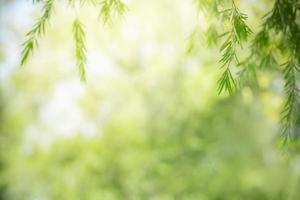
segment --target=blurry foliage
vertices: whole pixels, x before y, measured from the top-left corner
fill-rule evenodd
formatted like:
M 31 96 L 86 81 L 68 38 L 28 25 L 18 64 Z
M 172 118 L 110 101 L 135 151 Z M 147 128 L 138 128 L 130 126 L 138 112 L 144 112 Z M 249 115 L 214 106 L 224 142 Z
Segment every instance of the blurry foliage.
M 231 94 L 237 89 L 237 85 L 244 85 L 244 74 L 253 75 L 252 79 L 255 79 L 258 70 L 269 68 L 275 68 L 281 73 L 285 83 L 284 91 L 286 98 L 285 103 L 282 110 L 281 129 L 282 142 L 286 144 L 293 141 L 299 137 L 299 133 L 296 131 L 298 125 L 296 124 L 299 104 L 299 90 L 297 84 L 299 68 L 298 67 L 300 59 L 299 55 L 300 51 L 300 30 L 298 17 L 299 15 L 299 0 L 275 0 L 271 11 L 264 13 L 261 24 L 262 27 L 260 31 L 256 31 L 252 43 L 249 48 L 250 50 L 249 56 L 244 61 L 239 61 L 237 54 L 244 50 L 236 49 L 237 44 L 241 45 L 241 41 L 247 42 L 250 34 L 252 32 L 246 23 L 247 15 L 239 12 L 234 0 L 224 1 L 221 5 L 218 0 L 213 0 L 209 1 L 197 1 L 199 8 L 207 9 L 209 3 L 212 3 L 214 14 L 209 14 L 208 18 L 214 17 L 216 21 L 221 21 L 227 28 L 226 20 L 230 18 L 229 26 L 232 26 L 232 30 L 228 32 L 224 27 L 221 35 L 215 34 L 212 35 L 208 34 L 208 42 L 212 41 L 211 37 L 217 37 L 229 35 L 221 46 L 220 52 L 222 53 L 221 64 L 225 69 L 219 80 L 219 93 L 226 91 Z M 233 74 L 229 67 L 233 59 L 239 67 L 237 74 Z M 231 8 L 226 9 L 226 7 L 231 5 Z M 284 70 L 279 66 L 284 65 Z M 249 73 L 245 72 L 248 70 L 252 72 Z
M 149 114 L 144 118 L 137 119 L 131 115 L 128 109 L 114 114 L 105 126 L 101 135 L 91 139 L 79 136 L 67 139 L 60 139 L 54 142 L 49 149 L 36 146 L 29 155 L 15 153 L 5 175 L 10 186 L 7 195 L 8 199 L 86 199 L 250 199 L 297 199 L 300 194 L 296 188 L 299 187 L 299 175 L 295 176 L 293 167 L 288 165 L 284 161 L 272 156 L 272 149 L 267 145 L 261 144 L 261 137 L 268 131 L 262 128 L 264 123 L 254 110 L 258 109 L 254 105 L 248 106 L 241 105 L 238 97 L 222 101 L 213 105 L 208 115 L 190 106 L 188 98 L 182 100 L 175 94 L 159 94 L 146 100 L 148 106 L 145 112 Z M 170 103 L 167 99 L 160 101 L 160 95 L 177 97 L 177 101 Z M 255 125 L 257 131 L 251 131 Z M 165 108 L 166 103 L 170 109 Z
M 291 59 L 288 63 L 292 62 L 298 66 L 299 58 L 300 40 L 298 41 L 300 34 L 299 26 L 297 23 L 297 17 L 299 9 L 299 4 L 297 0 L 292 0 L 286 1 L 280 0 L 276 0 L 272 10 L 265 15 L 262 31 L 256 34 L 253 44 L 250 48 L 251 52 L 249 58 L 241 63 L 238 57 L 239 51 L 243 51 L 242 43 L 247 41 L 252 32 L 250 28 L 246 23 L 247 15 L 241 12 L 237 6 L 234 0 L 218 1 L 220 0 L 194 0 L 195 5 L 199 8 L 205 11 L 211 21 L 221 21 L 223 34 L 219 35 L 217 29 L 212 26 L 207 30 L 208 45 L 215 43 L 217 38 L 222 37 L 226 38 L 220 47 L 220 51 L 222 55 L 220 61 L 223 71 L 218 81 L 218 90 L 219 94 L 226 90 L 230 94 L 234 93 L 242 83 L 246 83 L 243 80 L 244 76 L 236 77 L 236 75 L 243 75 L 248 68 L 256 74 L 257 70 L 264 66 L 272 66 L 277 65 L 278 60 L 284 64 L 286 59 Z M 282 129 L 281 133 L 284 143 L 294 140 L 299 135 L 295 132 L 296 120 L 297 106 L 299 102 L 298 93 L 297 80 L 296 75 L 299 70 L 296 66 L 293 70 L 295 75 L 283 72 L 284 80 L 286 81 L 285 86 L 286 103 L 284 104 L 282 118 Z M 33 3 L 44 2 L 43 14 L 31 30 L 27 34 L 28 38 L 23 45 L 21 64 L 22 65 L 26 62 L 29 56 L 38 45 L 37 37 L 45 33 L 45 24 L 49 19 L 53 6 L 54 0 L 47 0 L 43 1 L 33 1 Z M 75 7 L 82 6 L 87 3 L 91 3 L 94 6 L 100 6 L 100 16 L 106 24 L 117 14 L 121 15 L 126 12 L 127 7 L 121 0 L 105 0 L 101 1 L 95 0 L 69 0 L 69 3 Z M 76 28 L 76 24 L 83 26 L 81 22 L 79 23 L 74 22 L 73 30 L 75 37 L 76 58 L 81 80 L 85 80 L 85 64 L 86 60 L 85 55 L 86 47 L 84 38 L 80 39 L 79 35 L 84 35 L 83 29 Z M 269 41 L 269 34 L 277 35 L 281 34 L 278 45 L 274 47 L 273 41 Z M 193 42 L 197 32 L 191 34 L 187 51 L 189 53 L 193 50 L 194 46 Z M 232 65 L 241 67 L 238 73 L 233 73 Z M 277 51 L 280 55 L 275 55 L 272 51 Z M 261 62 L 255 67 L 254 62 Z M 293 89 L 289 89 L 291 84 L 294 84 Z M 263 49 L 268 49 L 262 55 Z M 79 22 L 79 19 L 74 20 Z M 211 20 L 214 18 L 218 20 Z
M 26 35 L 27 39 L 23 44 L 22 56 L 20 65 L 24 65 L 26 63 L 29 57 L 38 46 L 38 37 L 39 37 L 45 34 L 45 27 L 47 23 L 51 18 L 51 14 L 54 8 L 55 0 L 33 0 L 34 4 L 39 2 L 43 3 L 42 16 L 38 19 L 36 23 L 32 28 Z M 68 2 L 76 11 L 80 7 L 84 6 L 87 3 L 91 3 L 91 5 L 100 7 L 100 15 L 104 22 L 105 23 L 110 22 L 112 18 L 118 14 L 120 15 L 124 14 L 127 9 L 126 5 L 122 1 L 118 0 L 68 0 Z M 80 79 L 84 81 L 86 79 L 85 74 L 85 64 L 86 60 L 85 55 L 86 47 L 85 43 L 83 25 L 78 18 L 73 21 L 73 32 L 75 40 L 75 57 L 77 61 L 77 66 L 79 70 Z
M 85 28 L 96 26 L 89 12 L 80 13 L 86 6 L 100 8 L 100 19 L 109 24 L 116 16 L 128 10 L 125 4 L 118 0 L 70 0 L 66 2 L 74 12 L 71 20 L 65 19 L 59 13 L 68 11 L 54 0 L 32 0 L 36 4 L 41 4 L 42 14 L 29 33 L 23 47 L 22 64 L 26 62 L 39 43 L 48 47 L 30 61 L 30 67 L 15 70 L 1 80 L 0 111 L 0 199 L 10 200 L 57 199 L 87 200 L 142 199 L 167 200 L 171 199 L 204 200 L 236 199 L 255 200 L 298 200 L 300 195 L 299 143 L 296 139 L 300 125 L 297 82 L 298 74 L 298 32 L 297 17 L 299 4 L 294 0 L 276 0 L 273 9 L 263 18 L 264 24 L 259 32 L 254 27 L 261 24 L 261 18 L 265 13 L 255 5 L 269 5 L 271 1 L 194 0 L 196 7 L 202 10 L 194 18 L 183 19 L 192 12 L 184 6 L 191 5 L 182 1 L 165 0 L 158 3 L 146 0 L 137 0 L 128 7 L 141 19 L 137 24 L 133 16 L 128 16 L 131 27 L 123 31 L 123 24 L 105 29 L 89 31 Z M 282 148 L 276 147 L 277 124 L 283 88 L 286 96 L 282 116 L 283 138 L 293 143 Z M 68 57 L 60 52 L 69 51 L 74 54 L 81 80 L 90 75 L 85 85 L 74 79 L 68 68 L 72 63 Z M 50 15 L 58 27 L 46 28 Z M 221 79 L 217 76 L 216 65 L 223 65 Z M 66 23 L 71 23 L 72 38 L 65 30 Z M 244 14 L 245 8 L 256 11 L 259 15 Z M 219 92 L 229 91 L 231 96 L 216 95 L 219 87 Z M 43 42 L 40 38 L 47 30 L 50 34 Z M 54 1 L 57 11 L 51 16 Z M 202 19 L 201 12 L 207 17 L 207 22 Z M 90 64 L 87 58 L 96 57 Z M 195 26 L 191 20 L 199 20 Z M 73 41 L 74 46 L 68 44 Z
M 22 56 L 20 65 L 24 65 L 27 60 L 32 53 L 34 49 L 36 49 L 38 45 L 38 37 L 44 34 L 45 34 L 45 28 L 46 24 L 50 17 L 53 10 L 53 6 L 54 0 L 48 0 L 44 2 L 43 11 L 43 15 L 38 19 L 36 23 L 30 31 L 26 34 L 27 38 L 27 39 L 23 44 Z M 36 1 L 32 2 L 35 3 L 35 2 Z
M 225 42 L 221 45 L 220 50 L 222 54 L 222 58 L 219 60 L 222 64 L 222 68 L 225 68 L 225 70 L 218 81 L 219 85 L 219 90 L 218 88 L 219 95 L 223 90 L 227 90 L 231 94 L 236 90 L 237 84 L 234 79 L 232 73 L 230 69 L 230 65 L 234 62 L 239 63 L 239 60 L 237 56 L 236 51 L 237 46 L 242 47 L 242 42 L 247 41 L 248 38 L 252 31 L 250 29 L 246 24 L 245 21 L 247 18 L 247 16 L 239 11 L 234 2 L 233 2 L 231 8 L 227 10 L 221 11 L 224 13 L 228 13 L 228 17 L 232 26 L 230 30 L 222 35 L 226 37 Z
M 83 25 L 79 20 L 80 19 L 76 19 L 73 23 L 73 35 L 75 43 L 76 48 L 75 52 L 76 51 L 75 55 L 76 55 L 77 64 L 81 80 L 84 81 L 86 80 L 85 70 L 86 58 L 86 50 L 85 41 L 86 41 L 85 37 L 85 33 Z

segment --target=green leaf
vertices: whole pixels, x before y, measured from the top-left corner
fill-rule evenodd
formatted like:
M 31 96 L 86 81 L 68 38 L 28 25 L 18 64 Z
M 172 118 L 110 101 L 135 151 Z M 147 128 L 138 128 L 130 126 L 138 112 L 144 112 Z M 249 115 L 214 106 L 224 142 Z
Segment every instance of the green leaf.
M 75 56 L 79 73 L 81 81 L 86 81 L 86 74 L 85 70 L 86 60 L 86 56 L 85 33 L 83 24 L 81 23 L 79 19 L 75 19 L 73 23 L 73 36 L 75 44 Z

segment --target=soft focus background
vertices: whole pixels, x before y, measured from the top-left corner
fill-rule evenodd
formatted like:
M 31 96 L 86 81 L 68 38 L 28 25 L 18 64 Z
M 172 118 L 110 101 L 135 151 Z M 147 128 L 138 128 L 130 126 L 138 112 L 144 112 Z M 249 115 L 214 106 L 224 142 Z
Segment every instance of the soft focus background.
M 118 199 L 190 200 L 277 200 L 300 199 L 300 158 L 296 152 L 287 153 L 278 146 L 276 141 L 280 109 L 282 102 L 282 82 L 276 73 L 260 73 L 258 79 L 259 89 L 245 88 L 232 97 L 217 94 L 217 80 L 220 73 L 218 61 L 220 57 L 218 47 L 208 46 L 203 38 L 209 26 L 209 22 L 190 0 L 127 0 L 129 9 L 127 14 L 115 20 L 113 24 L 104 26 L 98 19 L 99 8 L 85 6 L 76 12 L 62 1 L 55 5 L 55 12 L 46 31 L 46 36 L 41 38 L 39 47 L 24 68 L 19 66 L 21 46 L 26 34 L 40 13 L 40 5 L 33 6 L 30 0 L 0 0 L 0 196 L 1 200 L 110 200 Z M 87 83 L 80 82 L 73 52 L 72 21 L 77 14 L 85 25 L 87 41 Z M 262 16 L 271 6 L 270 1 L 244 0 L 239 6 L 249 14 L 251 27 L 258 27 Z

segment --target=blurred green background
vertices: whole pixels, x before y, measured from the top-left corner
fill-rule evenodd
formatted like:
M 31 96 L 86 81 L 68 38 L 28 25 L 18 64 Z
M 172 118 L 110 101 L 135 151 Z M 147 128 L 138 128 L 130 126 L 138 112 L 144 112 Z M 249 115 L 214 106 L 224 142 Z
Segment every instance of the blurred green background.
M 88 5 L 76 12 L 62 1 L 55 5 L 55 12 L 46 31 L 46 36 L 41 38 L 39 47 L 25 67 L 19 67 L 21 45 L 25 34 L 39 15 L 40 6 L 33 6 L 30 1 L 20 0 L 10 1 L 0 0 L 0 7 L 0 137 L 0 200 L 112 200 L 116 199 L 191 200 L 295 200 L 300 199 L 300 158 L 297 151 L 287 153 L 277 146 L 278 122 L 282 97 L 282 81 L 277 73 L 261 72 L 258 77 L 259 87 L 246 87 L 233 96 L 217 95 L 217 80 L 220 73 L 218 61 L 220 57 L 218 46 L 208 46 L 204 39 L 210 22 L 196 8 L 192 1 L 178 0 L 127 0 L 129 9 L 126 15 L 105 26 L 98 19 L 98 9 Z M 87 38 L 87 83 L 80 82 L 73 53 L 72 20 L 79 14 L 85 26 Z M 271 1 L 244 0 L 240 2 L 241 9 L 247 12 L 252 27 L 259 27 L 261 17 L 271 6 Z

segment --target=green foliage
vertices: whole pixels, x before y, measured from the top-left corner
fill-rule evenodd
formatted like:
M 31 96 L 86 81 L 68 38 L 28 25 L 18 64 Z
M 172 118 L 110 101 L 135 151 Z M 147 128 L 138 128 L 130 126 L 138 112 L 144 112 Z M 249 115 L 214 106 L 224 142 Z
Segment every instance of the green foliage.
M 222 35 L 227 37 L 227 38 L 220 48 L 221 54 L 222 52 L 222 57 L 220 61 L 222 64 L 222 68 L 226 68 L 225 69 L 218 82 L 219 86 L 218 90 L 219 94 L 224 90 L 225 90 L 231 94 L 234 92 L 237 87 L 236 81 L 233 77 L 232 73 L 230 69 L 232 63 L 239 64 L 239 61 L 236 52 L 237 45 L 238 46 L 242 47 L 242 43 L 247 40 L 249 35 L 251 34 L 251 30 L 248 26 L 245 21 L 247 19 L 246 15 L 240 12 L 232 0 L 232 7 L 229 9 L 222 12 L 229 15 L 229 21 L 231 25 L 231 29 L 227 32 Z
M 86 80 L 85 63 L 86 65 L 86 56 L 85 33 L 83 25 L 78 18 L 73 22 L 73 35 L 75 43 L 75 56 L 80 77 L 81 80 L 84 81 Z
M 112 18 L 117 15 L 123 15 L 127 10 L 127 6 L 120 0 L 106 0 L 101 3 L 100 16 L 100 18 L 103 19 L 104 23 L 108 23 L 111 22 Z
M 221 77 L 218 81 L 219 89 L 218 87 L 219 94 L 223 91 L 224 87 L 229 93 L 230 94 L 231 94 L 235 91 L 236 87 L 236 83 L 229 68 L 226 68 L 226 69 L 223 73 Z
M 296 77 L 296 73 L 299 72 L 299 67 L 297 62 L 295 58 L 291 58 L 290 61 L 284 64 L 283 75 L 284 80 L 285 82 L 284 89 L 286 97 L 286 101 L 282 112 L 282 117 L 281 121 L 282 121 L 283 128 L 282 132 L 284 140 L 285 143 L 295 139 L 297 137 L 295 127 L 297 112 L 299 112 L 299 93 L 298 95 L 299 90 L 297 86 Z
M 38 37 L 45 34 L 45 26 L 51 15 L 53 8 L 54 0 L 44 0 L 46 1 L 38 0 L 33 0 L 33 3 L 43 2 L 44 4 L 43 9 L 43 13 L 42 17 L 38 19 L 36 23 L 30 31 L 26 34 L 27 40 L 23 44 L 22 56 L 21 61 L 21 65 L 24 65 L 29 58 L 29 57 L 38 46 Z M 105 24 L 111 21 L 113 17 L 117 14 L 124 14 L 127 10 L 126 5 L 120 0 L 102 0 L 104 1 L 96 0 L 68 0 L 69 5 L 75 6 L 78 2 L 79 6 L 83 6 L 89 3 L 94 6 L 100 5 L 100 16 L 103 20 Z M 80 77 L 81 81 L 86 79 L 85 70 L 86 57 L 85 40 L 85 35 L 83 25 L 79 20 L 75 20 L 73 24 L 73 33 L 76 49 L 76 56 L 77 66 L 79 70 Z
M 293 151 L 283 155 L 274 145 L 281 97 L 281 73 L 285 85 L 284 90 L 286 99 L 282 116 L 283 139 L 295 140 L 299 126 L 298 84 L 299 54 L 296 46 L 298 38 L 293 32 L 294 40 L 290 38 L 290 26 L 285 33 L 264 24 L 260 31 L 252 36 L 247 34 L 246 16 L 239 11 L 236 20 L 232 20 L 231 1 L 198 0 L 207 7 L 206 13 L 213 7 L 206 25 L 200 24 L 189 38 L 188 56 L 182 53 L 187 32 L 193 29 L 193 12 L 193 7 L 183 0 L 165 1 L 136 0 L 130 16 L 121 26 L 106 30 L 99 30 L 93 20 L 94 14 L 89 13 L 93 8 L 80 9 L 80 6 L 96 5 L 96 15 L 103 4 L 91 1 L 68 1 L 71 10 L 76 8 L 76 13 L 64 13 L 65 5 L 55 0 L 56 16 L 52 23 L 57 25 L 45 44 L 42 55 L 48 56 L 36 56 L 32 66 L 21 71 L 14 70 L 1 81 L 0 92 L 0 199 L 11 200 L 25 199 L 60 200 L 132 200 L 169 200 L 173 199 L 194 200 L 298 200 L 300 195 L 299 152 L 300 142 L 294 141 Z M 74 41 L 74 55 L 81 80 L 85 80 L 86 57 L 92 58 L 96 66 L 90 66 L 89 83 L 81 85 L 67 68 L 60 67 L 70 61 L 61 54 L 70 45 L 60 45 L 71 37 Z M 255 15 L 247 11 L 251 28 L 260 23 L 262 13 Z M 203 34 L 202 27 L 209 27 L 206 32 L 209 46 L 199 47 L 200 38 Z M 233 96 L 219 98 L 215 91 L 220 85 Z M 217 83 L 220 64 L 216 64 L 221 56 L 225 78 Z M 251 1 L 235 1 L 240 9 L 250 10 Z M 65 32 L 67 25 L 73 18 L 72 30 Z M 4 63 L 9 52 L 4 46 Z M 272 1 L 262 0 L 260 4 L 264 5 Z M 0 25 L 6 33 L 9 27 Z M 9 28 L 19 27 L 14 22 Z M 11 40 L 12 46 L 19 41 Z M 88 56 L 86 46 L 92 53 Z M 260 10 L 253 8 L 256 13 Z
M 297 0 L 290 0 L 286 1 L 282 0 L 276 0 L 273 7 L 272 11 L 266 14 L 267 19 L 265 25 L 278 31 L 289 32 L 289 28 L 294 25 L 299 8 L 299 4 Z
M 193 0 L 193 2 L 198 9 L 204 12 L 208 15 L 212 17 L 214 17 L 219 14 L 218 6 L 224 3 L 225 2 L 227 2 L 227 0 L 223 1 L 225 0 Z
M 259 70 L 269 71 L 274 70 L 283 74 L 284 83 L 284 90 L 286 98 L 281 117 L 281 121 L 282 129 L 281 133 L 284 142 L 293 140 L 297 137 L 296 124 L 298 113 L 297 107 L 299 106 L 299 90 L 297 89 L 298 65 L 300 58 L 300 30 L 297 21 L 297 17 L 299 14 L 299 4 L 297 0 L 291 0 L 287 1 L 281 0 L 276 0 L 271 11 L 264 15 L 261 31 L 255 34 L 249 49 L 250 55 L 244 60 L 240 62 L 237 55 L 241 51 L 238 47 L 242 47 L 243 42 L 247 43 L 249 36 L 252 32 L 246 23 L 247 16 L 239 11 L 234 1 L 231 0 L 232 8 L 217 12 L 214 17 L 224 22 L 227 18 L 232 29 L 221 35 L 227 37 L 225 41 L 221 46 L 220 50 L 222 57 L 220 61 L 224 70 L 218 82 L 218 92 L 226 91 L 231 94 L 241 85 L 242 87 L 244 83 L 249 83 L 249 78 L 256 81 Z M 238 66 L 240 69 L 237 74 L 238 78 L 232 71 L 231 65 Z M 279 63 L 284 63 L 285 69 L 282 71 Z M 225 1 L 226 6 L 230 1 Z M 204 7 L 207 7 L 204 0 Z M 290 59 L 286 64 L 286 60 Z M 217 10 L 219 9 L 217 5 Z
M 296 170 L 266 145 L 260 144 L 263 137 L 268 131 L 267 127 L 261 128 L 267 123 L 258 112 L 254 111 L 255 105 L 245 106 L 238 98 L 226 99 L 222 101 L 213 101 L 209 112 L 203 112 L 198 104 L 191 104 L 198 87 L 188 88 L 175 92 L 167 88 L 165 79 L 158 79 L 158 86 L 164 90 L 151 89 L 142 85 L 138 86 L 149 92 L 149 97 L 143 92 L 134 93 L 144 106 L 141 112 L 133 109 L 135 102 L 129 99 L 121 103 L 116 111 L 111 113 L 106 123 L 102 124 L 101 133 L 91 138 L 76 136 L 54 140 L 52 144 L 46 148 L 37 144 L 32 148 L 31 152 L 25 155 L 18 151 L 11 156 L 5 172 L 8 184 L 6 199 L 12 200 L 21 198 L 25 200 L 37 197 L 47 200 L 56 199 L 90 200 L 105 199 L 117 200 L 122 199 L 187 199 L 191 200 L 208 199 L 285 200 L 297 200 L 299 183 L 299 177 Z M 102 103 L 92 106 L 94 112 L 97 116 L 97 108 Z M 133 86 L 126 96 L 131 96 L 133 91 L 137 86 Z M 174 76 L 171 83 L 178 84 L 178 80 Z M 97 90 L 91 91 L 94 96 L 98 94 Z M 184 92 L 184 98 L 180 97 L 180 92 Z M 190 77 L 186 77 L 184 81 L 189 81 Z M 257 131 L 252 131 L 255 125 Z
M 239 61 L 239 54 L 244 51 L 243 47 L 243 43 L 247 44 L 249 37 L 252 32 L 247 23 L 247 15 L 241 12 L 237 6 L 240 1 L 228 0 L 223 1 L 217 0 L 193 0 L 196 6 L 208 15 L 211 22 L 215 19 L 223 24 L 222 28 L 211 26 L 207 32 L 209 46 L 216 43 L 216 38 L 226 37 L 220 48 L 221 57 L 220 61 L 221 65 L 222 73 L 218 81 L 218 93 L 227 92 L 232 95 L 240 86 L 249 81 L 243 81 L 244 77 L 256 79 L 259 70 L 275 70 L 281 73 L 285 82 L 285 92 L 287 97 L 286 102 L 283 107 L 282 118 L 283 132 L 284 140 L 289 140 L 291 133 L 295 129 L 297 118 L 296 106 L 299 102 L 298 96 L 297 81 L 298 74 L 296 70 L 288 70 L 290 65 L 286 65 L 285 71 L 280 69 L 280 63 L 284 63 L 288 58 L 292 58 L 292 66 L 298 65 L 300 52 L 300 29 L 297 19 L 299 15 L 299 2 L 296 0 L 276 0 L 271 11 L 265 14 L 263 19 L 261 31 L 254 34 L 254 38 L 250 46 L 250 54 L 244 61 Z M 53 0 L 40 1 L 38 0 L 32 0 L 33 3 L 44 2 L 44 14 L 38 21 L 27 35 L 27 39 L 23 45 L 21 64 L 22 65 L 26 62 L 38 44 L 38 37 L 45 33 L 45 25 L 51 13 Z M 100 16 L 105 23 L 109 23 L 115 16 L 124 14 L 127 10 L 126 5 L 120 0 L 78 0 L 67 0 L 74 5 L 77 1 L 82 6 L 89 3 L 95 6 L 100 6 Z M 75 36 L 76 53 L 76 57 L 81 79 L 85 79 L 84 65 L 86 61 L 85 54 L 85 46 L 83 40 Z M 195 47 L 193 43 L 194 39 L 199 34 L 192 34 L 189 43 L 187 52 L 191 52 Z M 224 33 L 219 35 L 220 28 Z M 294 89 L 290 89 L 292 85 L 294 85 Z M 292 96 L 293 101 L 289 100 Z M 294 83 L 290 82 L 294 79 Z
M 51 15 L 53 10 L 53 6 L 54 0 L 47 0 L 45 1 L 44 2 L 43 11 L 43 15 L 38 19 L 36 23 L 33 27 L 26 35 L 27 39 L 23 44 L 22 56 L 21 61 L 21 65 L 24 65 L 26 61 L 27 61 L 29 57 L 37 47 L 38 45 L 38 37 L 44 35 L 45 33 L 45 28 L 46 24 L 49 19 Z
M 297 72 L 299 71 L 300 39 L 300 31 L 296 16 L 299 14 L 299 6 L 298 1 L 294 0 L 286 1 L 276 0 L 272 9 L 271 12 L 267 13 L 265 17 L 265 21 L 263 25 L 263 30 L 257 34 L 256 46 L 255 50 L 259 53 L 263 49 L 268 49 L 265 56 L 255 57 L 261 61 L 261 66 L 268 65 L 278 66 L 276 61 L 282 58 L 289 58 L 288 62 L 284 63 L 284 70 L 282 70 L 282 74 L 284 81 L 284 91 L 286 95 L 286 99 L 283 107 L 281 119 L 282 127 L 281 135 L 283 136 L 283 142 L 293 141 L 299 136 L 296 130 L 296 123 L 298 114 L 299 100 L 299 91 L 297 87 Z M 273 33 L 273 38 L 268 37 Z M 278 56 L 275 56 L 274 52 L 275 50 Z

